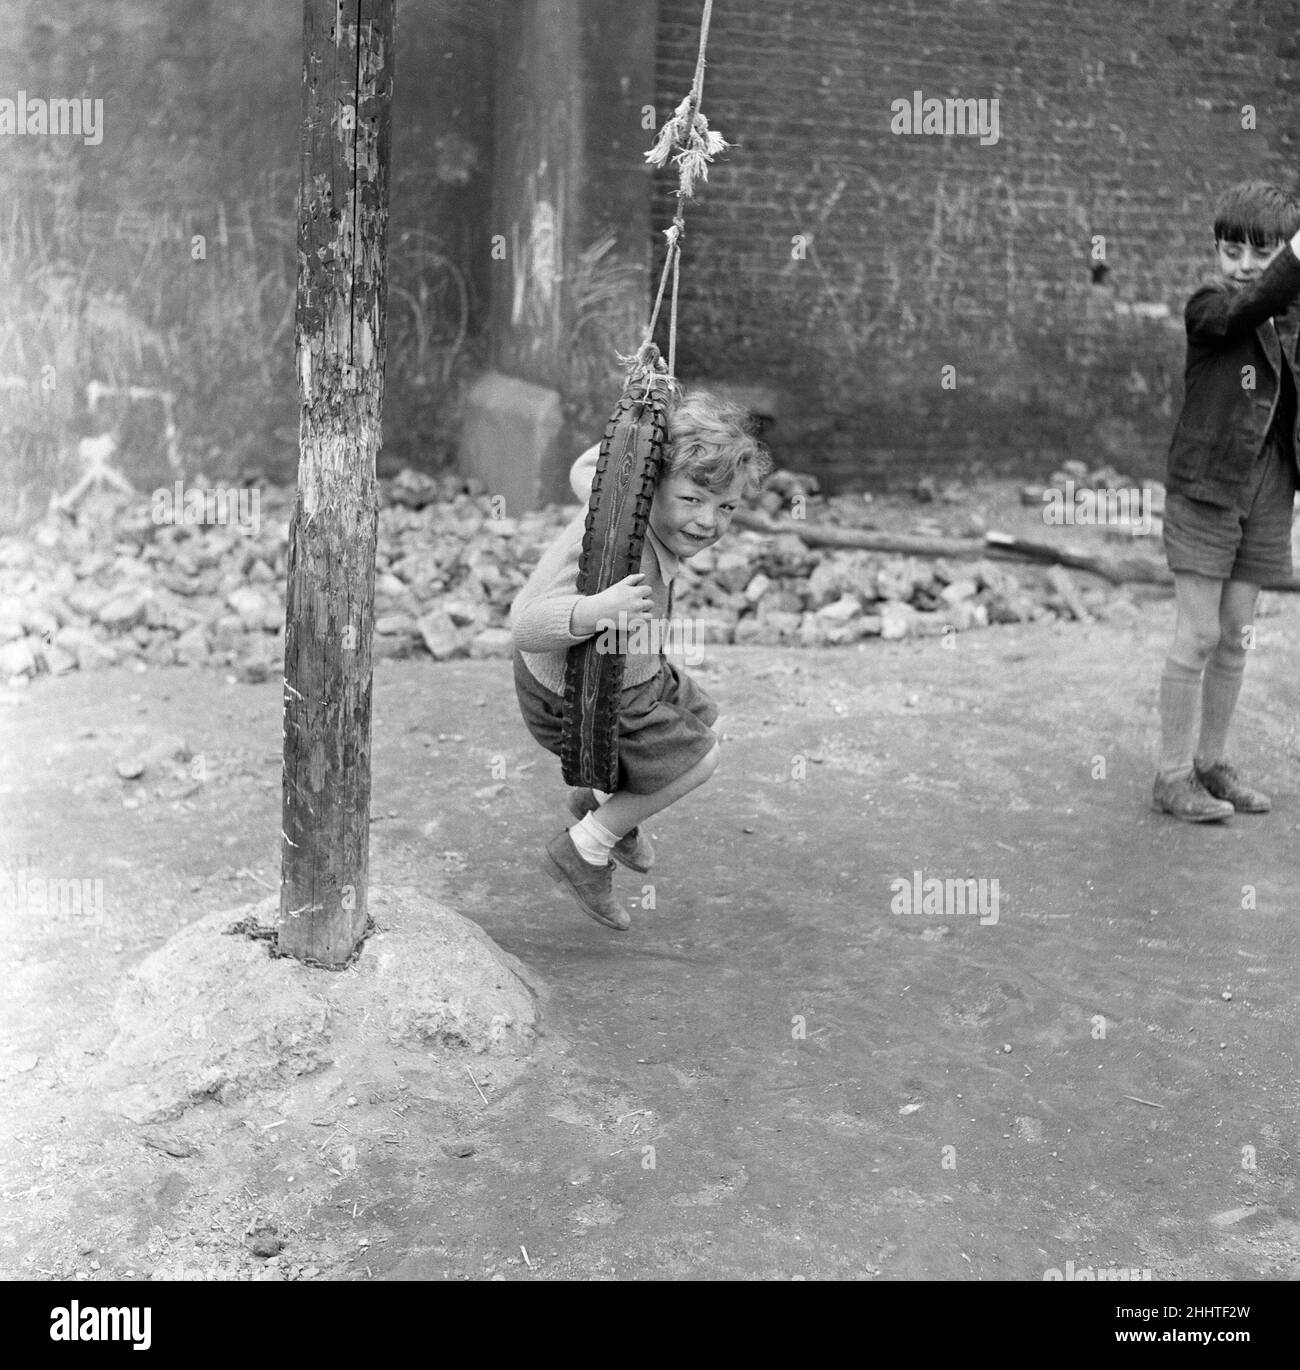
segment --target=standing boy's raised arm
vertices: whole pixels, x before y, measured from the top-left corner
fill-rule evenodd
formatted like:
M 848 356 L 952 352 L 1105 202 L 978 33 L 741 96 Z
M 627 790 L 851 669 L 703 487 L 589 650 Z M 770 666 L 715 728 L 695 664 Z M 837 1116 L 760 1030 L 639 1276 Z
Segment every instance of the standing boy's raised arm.
M 1300 232 L 1273 259 L 1257 279 L 1235 288 L 1227 288 L 1223 283 L 1207 286 L 1196 292 L 1187 303 L 1185 317 L 1188 339 L 1195 342 L 1218 343 L 1249 333 L 1275 315 L 1284 312 L 1300 294 Z

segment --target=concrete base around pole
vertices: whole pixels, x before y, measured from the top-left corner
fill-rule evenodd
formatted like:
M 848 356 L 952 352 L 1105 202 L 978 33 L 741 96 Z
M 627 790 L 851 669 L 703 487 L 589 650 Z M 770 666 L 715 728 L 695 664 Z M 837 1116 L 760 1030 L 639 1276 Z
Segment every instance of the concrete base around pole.
M 459 447 L 459 466 L 463 474 L 477 476 L 486 484 L 489 495 L 499 496 L 505 501 L 503 513 L 512 516 L 538 507 L 555 496 L 554 480 L 560 459 L 557 448 L 563 422 L 559 392 L 496 372 L 488 372 L 477 381 L 466 396 L 463 425 Z
M 300 1079 L 373 1057 L 407 1051 L 488 1055 L 500 1061 L 527 1056 L 534 1039 L 540 989 L 516 958 L 502 951 L 477 925 L 417 890 L 370 888 L 370 910 L 377 926 L 354 965 L 344 972 L 321 971 L 272 953 L 279 897 L 204 917 L 182 930 L 135 968 L 119 995 L 113 1014 L 117 1031 L 99 1068 L 97 1084 L 109 1108 L 137 1122 L 164 1123 L 205 1101 L 230 1102 L 258 1092 L 288 1088 Z

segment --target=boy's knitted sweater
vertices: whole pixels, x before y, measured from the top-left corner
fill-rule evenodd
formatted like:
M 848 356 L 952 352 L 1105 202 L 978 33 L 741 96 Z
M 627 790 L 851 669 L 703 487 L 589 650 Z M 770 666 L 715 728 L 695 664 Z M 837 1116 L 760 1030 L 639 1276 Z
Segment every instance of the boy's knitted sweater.
M 577 580 L 586 516 L 585 508 L 547 549 L 511 606 L 509 626 L 525 665 L 540 685 L 562 696 L 568 648 L 587 639 L 572 635 L 570 624 L 573 610 L 583 597 L 577 593 Z M 647 528 L 640 569 L 653 596 L 652 617 L 666 624 L 671 612 L 672 583 L 679 570 L 680 560 Z M 632 651 L 625 651 L 624 689 L 646 682 L 658 672 L 662 656 L 658 650 Z M 589 449 L 575 463 L 570 474 L 570 483 L 581 500 L 587 501 L 599 453 L 599 446 Z M 666 633 L 641 635 L 652 647 L 666 638 Z M 634 633 L 627 646 L 644 645 Z

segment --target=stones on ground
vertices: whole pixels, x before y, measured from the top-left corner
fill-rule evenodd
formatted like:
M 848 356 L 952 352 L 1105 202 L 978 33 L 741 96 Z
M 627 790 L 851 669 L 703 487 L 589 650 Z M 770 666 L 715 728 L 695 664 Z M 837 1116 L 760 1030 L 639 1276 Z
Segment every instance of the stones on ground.
M 249 657 L 239 662 L 236 668 L 235 679 L 242 684 L 257 684 L 262 683 L 271 678 L 275 672 L 274 664 L 264 659 L 256 657 Z
M 153 741 L 143 750 L 142 757 L 147 766 L 161 767 L 174 763 L 184 764 L 192 759 L 192 751 L 183 737 L 175 734 L 164 734 Z
M 1053 565 L 1047 571 L 1047 581 L 1076 621 L 1090 622 L 1092 617 L 1069 571 L 1065 567 Z
M 830 630 L 812 614 L 806 614 L 801 617 L 799 632 L 799 642 L 802 647 L 820 647 L 830 645 Z
M 6 678 L 19 677 L 34 674 L 36 670 L 37 656 L 32 647 L 26 639 L 5 643 L 0 649 L 0 677 Z
M 112 597 L 100 604 L 93 614 L 98 622 L 111 631 L 122 631 L 133 627 L 144 622 L 147 608 L 147 595 L 144 591 L 138 590 Z
M 954 628 L 953 613 L 928 610 L 916 610 L 912 622 L 911 635 L 922 637 L 940 637 Z
M 964 632 L 976 627 L 988 626 L 989 621 L 988 607 L 984 604 L 975 603 L 969 600 L 962 600 L 952 605 L 943 616 L 956 632 Z
M 282 669 L 290 491 L 262 489 L 262 523 L 256 533 L 229 526 L 153 526 L 148 515 L 115 496 L 92 497 L 78 514 L 51 516 L 24 538 L 0 538 L 0 683 L 21 684 L 41 675 L 127 664 L 224 667 L 248 683 L 271 678 Z M 1122 592 L 1102 584 L 1082 590 L 1062 568 L 1022 567 L 1018 573 L 993 559 L 952 561 L 808 546 L 793 532 L 768 535 L 737 528 L 721 549 L 709 549 L 683 564 L 675 596 L 675 615 L 694 619 L 701 641 L 841 647 L 874 635 L 891 639 L 1031 620 L 1052 614 L 1081 621 L 1106 616 Z M 373 650 L 375 657 L 498 658 L 510 655 L 507 611 L 539 555 L 573 513 L 561 507 L 499 519 L 489 497 L 458 477 L 405 472 L 384 484 L 377 553 Z M 822 497 L 813 479 L 779 471 L 768 503 L 788 517 L 796 494 L 803 514 L 833 526 L 875 526 L 873 502 L 861 496 Z M 929 507 L 939 510 L 950 494 L 946 485 Z M 937 515 L 925 527 L 944 532 Z
M 456 627 L 465 627 L 479 624 L 482 620 L 482 612 L 471 604 L 458 600 L 448 600 L 443 607 L 446 613 Z
M 426 614 L 418 622 L 418 629 L 426 648 L 435 660 L 445 660 L 461 654 L 462 640 L 456 625 L 446 611 L 439 609 Z
M 753 644 L 774 646 L 792 643 L 798 640 L 801 622 L 800 614 L 785 611 L 765 609 L 761 614 L 742 619 L 736 625 L 735 642 L 740 643 L 748 642 Z
M 809 574 L 805 591 L 810 607 L 820 608 L 834 601 L 842 592 L 840 569 L 835 559 L 827 557 L 817 563 Z
M 265 592 L 252 586 L 240 586 L 226 595 L 226 602 L 236 615 L 243 630 L 256 632 L 264 629 L 274 632 L 282 624 L 284 616 L 284 605 L 274 600 Z
M 122 754 L 115 760 L 114 770 L 121 779 L 133 780 L 176 773 L 177 767 L 184 767 L 192 758 L 192 752 L 185 740 L 177 735 L 163 735 L 146 745 Z
M 1008 594 L 1019 590 L 1019 583 L 1013 574 L 1002 565 L 988 559 L 977 561 L 971 568 L 971 572 L 980 588 L 995 594 Z
M 885 640 L 898 640 L 906 637 L 914 631 L 918 613 L 910 604 L 895 600 L 885 600 L 879 606 L 879 616 L 881 624 L 880 636 Z
M 875 597 L 883 601 L 909 602 L 918 592 L 926 590 L 932 581 L 933 569 L 925 563 L 913 558 L 890 558 L 879 565 L 875 573 Z
M 817 611 L 817 618 L 829 627 L 842 627 L 862 613 L 862 603 L 853 595 L 845 595 L 829 604 L 825 605 Z
M 20 620 L 21 629 L 25 630 L 28 634 L 48 641 L 63 623 L 70 621 L 70 611 L 55 598 L 52 608 L 50 599 L 41 602 L 31 603 L 23 607 Z
M 278 1234 L 274 1226 L 267 1225 L 256 1229 L 249 1237 L 248 1245 L 251 1253 L 256 1257 L 267 1258 L 276 1256 L 284 1250 L 286 1242 Z
M 1140 490 L 1148 512 L 1157 519 L 1164 515 L 1166 488 L 1160 481 L 1152 479 L 1137 480 L 1107 464 L 1091 469 L 1081 460 L 1067 460 L 1050 476 L 1047 484 L 1028 483 L 1019 490 L 1020 503 L 1025 506 L 1043 508 L 1045 496 L 1052 489 L 1066 495 L 1069 491 Z M 1158 533 L 1158 528 L 1149 531 Z
M 1003 624 L 1029 622 L 1039 616 L 1040 607 L 1028 594 L 1018 592 L 992 594 L 989 598 L 987 608 L 990 623 Z
M 746 586 L 744 592 L 746 600 L 751 604 L 757 604 L 765 595 L 773 583 L 768 576 L 761 572 L 752 578 Z
M 79 670 L 91 670 L 116 664 L 119 659 L 118 650 L 113 646 L 100 640 L 88 626 L 69 626 L 60 629 L 54 644 L 67 652 L 75 659 Z
M 498 658 L 511 657 L 513 650 L 513 642 L 510 631 L 506 628 L 486 628 L 471 640 L 469 655 L 474 658 Z
M 209 653 L 207 633 L 200 627 L 194 627 L 180 634 L 174 645 L 177 663 L 184 666 L 201 665 L 207 660 Z
M 975 581 L 963 578 L 947 584 L 940 592 L 940 598 L 946 603 L 951 605 L 973 598 L 978 592 L 978 587 Z
M 52 675 L 62 675 L 78 668 L 79 664 L 77 657 L 57 645 L 48 645 L 43 648 L 41 655 L 45 670 Z
M 751 562 L 748 554 L 737 549 L 728 549 L 718 553 L 712 577 L 722 589 L 729 592 L 741 591 L 747 586 L 752 578 Z

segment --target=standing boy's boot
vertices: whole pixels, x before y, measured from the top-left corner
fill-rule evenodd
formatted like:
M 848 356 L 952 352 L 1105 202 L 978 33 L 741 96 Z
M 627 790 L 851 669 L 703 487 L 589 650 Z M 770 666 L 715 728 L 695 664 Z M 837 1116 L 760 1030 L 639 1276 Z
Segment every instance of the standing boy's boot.
M 1168 778 L 1157 773 L 1153 793 L 1153 807 L 1159 812 L 1168 813 L 1181 820 L 1191 822 L 1219 821 L 1230 817 L 1234 811 L 1233 804 L 1217 798 L 1204 788 L 1192 771 Z
M 567 830 L 560 833 L 547 844 L 546 868 L 551 877 L 571 892 L 585 913 L 603 925 L 617 931 L 627 931 L 631 922 L 629 914 L 614 901 L 612 885 L 613 863 L 597 866 L 583 860 Z
M 1271 797 L 1241 781 L 1234 767 L 1224 760 L 1220 760 L 1206 768 L 1197 762 L 1194 769 L 1196 778 L 1209 794 L 1219 800 L 1228 802 L 1236 812 L 1253 813 L 1265 813 L 1271 809 Z
M 623 865 L 640 873 L 648 873 L 654 861 L 655 854 L 652 844 L 639 833 L 639 828 L 634 828 L 616 842 L 611 851 L 612 856 Z M 590 812 L 597 811 L 601 805 L 590 788 L 571 789 L 568 798 L 568 808 L 579 820 Z

